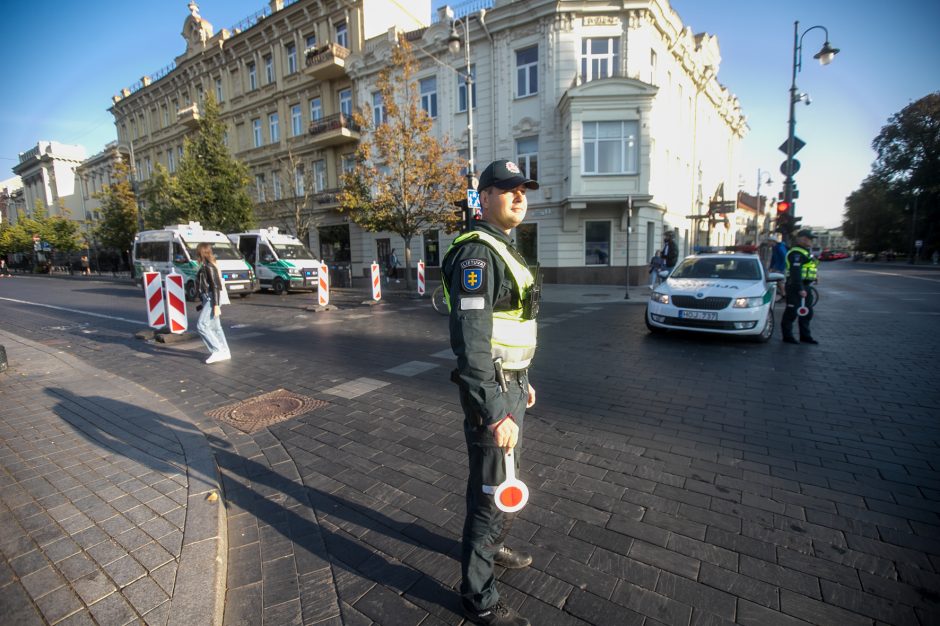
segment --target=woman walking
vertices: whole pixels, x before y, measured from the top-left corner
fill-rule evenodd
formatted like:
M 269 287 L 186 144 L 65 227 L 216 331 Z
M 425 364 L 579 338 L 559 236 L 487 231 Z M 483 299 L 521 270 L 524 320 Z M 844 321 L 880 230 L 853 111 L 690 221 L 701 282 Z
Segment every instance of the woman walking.
M 197 323 L 197 331 L 212 354 L 204 361 L 208 364 L 231 359 L 229 348 L 220 321 L 220 291 L 224 288 L 213 251 L 210 243 L 204 242 L 197 246 L 197 255 L 200 266 L 196 278 L 196 288 L 201 300 L 200 313 Z

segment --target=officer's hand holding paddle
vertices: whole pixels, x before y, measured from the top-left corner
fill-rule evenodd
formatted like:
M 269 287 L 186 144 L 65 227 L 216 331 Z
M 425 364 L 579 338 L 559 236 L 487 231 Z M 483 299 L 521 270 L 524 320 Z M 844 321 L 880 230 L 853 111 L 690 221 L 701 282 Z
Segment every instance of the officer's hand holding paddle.
M 493 425 L 487 426 L 494 435 L 495 442 L 498 447 L 507 448 L 514 448 L 518 440 L 519 429 L 515 422 L 511 417 L 507 417 Z

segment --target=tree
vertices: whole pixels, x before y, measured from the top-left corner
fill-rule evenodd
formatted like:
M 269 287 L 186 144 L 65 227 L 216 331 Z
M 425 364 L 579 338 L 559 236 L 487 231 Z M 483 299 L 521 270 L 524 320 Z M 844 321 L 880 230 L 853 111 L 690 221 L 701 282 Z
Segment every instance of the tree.
M 259 211 L 268 219 L 280 221 L 288 232 L 292 233 L 304 243 L 309 242 L 309 233 L 316 225 L 318 221 L 313 212 L 312 201 L 316 185 L 309 167 L 304 169 L 303 159 L 288 147 L 286 156 L 278 158 L 276 162 L 277 166 L 273 173 L 270 185 L 266 190 L 267 204 Z M 299 172 L 303 183 L 302 189 L 298 189 L 296 177 Z M 275 190 L 280 190 L 276 195 Z
M 246 230 L 255 223 L 251 199 L 248 193 L 249 176 L 247 166 L 233 157 L 225 144 L 225 125 L 220 119 L 218 106 L 210 93 L 205 101 L 196 133 L 184 141 L 184 155 L 180 162 L 177 174 L 179 216 L 181 220 L 198 220 L 204 228 L 230 233 Z
M 157 163 L 151 177 L 142 183 L 140 187 L 140 196 L 143 206 L 144 226 L 149 229 L 158 229 L 184 221 L 183 214 L 179 201 L 179 191 L 177 181 L 162 164 Z
M 393 48 L 390 63 L 379 72 L 377 86 L 385 107 L 386 118 L 376 125 L 367 107 L 354 114 L 354 120 L 367 134 L 357 147 L 354 169 L 342 176 L 343 188 L 340 199 L 340 210 L 348 212 L 353 221 L 365 230 L 373 232 L 384 231 L 398 234 L 405 242 L 405 265 L 407 285 L 411 285 L 410 240 L 431 225 L 442 225 L 449 233 L 459 229 L 460 218 L 454 212 L 453 201 L 461 195 L 462 184 L 456 159 L 450 157 L 452 150 L 431 135 L 432 120 L 421 107 L 415 75 L 416 63 L 409 44 L 404 38 L 399 38 L 398 45 Z
M 102 245 L 120 251 L 128 263 L 128 254 L 133 244 L 134 237 L 138 230 L 138 207 L 129 176 L 129 166 L 122 161 L 117 161 L 113 168 L 113 182 L 94 196 L 101 202 L 100 212 L 102 217 L 95 229 L 95 236 Z
M 912 238 L 925 240 L 924 252 L 940 248 L 940 146 L 940 92 L 934 92 L 907 106 L 891 117 L 871 144 L 877 155 L 870 177 L 847 199 L 844 227 L 847 233 L 853 232 L 853 227 L 863 234 L 871 233 L 874 237 L 865 240 L 863 249 L 876 250 L 888 248 L 905 249 L 913 246 Z M 865 224 L 882 224 L 884 229 L 869 231 Z

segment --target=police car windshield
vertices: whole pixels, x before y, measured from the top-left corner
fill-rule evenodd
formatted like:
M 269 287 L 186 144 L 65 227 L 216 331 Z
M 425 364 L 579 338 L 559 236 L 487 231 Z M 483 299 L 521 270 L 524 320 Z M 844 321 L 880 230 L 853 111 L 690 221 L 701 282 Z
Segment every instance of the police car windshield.
M 761 268 L 757 259 L 749 258 L 742 258 L 729 257 L 725 258 L 687 258 L 674 271 L 670 278 L 699 279 L 749 280 L 753 281 L 762 279 Z
M 213 252 L 217 260 L 236 260 L 242 258 L 241 256 L 230 242 L 211 242 Z M 198 259 L 196 251 L 197 246 L 203 242 L 191 242 L 187 241 L 186 246 L 192 259 Z
M 279 258 L 284 259 L 313 259 L 313 254 L 304 245 L 300 244 L 291 243 L 289 244 L 272 244 Z

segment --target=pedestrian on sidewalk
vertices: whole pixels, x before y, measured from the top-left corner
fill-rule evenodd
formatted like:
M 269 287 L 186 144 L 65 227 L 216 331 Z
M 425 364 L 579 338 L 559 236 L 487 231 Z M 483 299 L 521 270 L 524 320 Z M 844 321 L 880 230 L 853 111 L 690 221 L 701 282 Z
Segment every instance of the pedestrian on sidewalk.
M 221 291 L 224 287 L 211 244 L 206 241 L 197 245 L 197 259 L 200 264 L 196 277 L 196 289 L 201 301 L 201 305 L 197 309 L 200 313 L 197 323 L 197 331 L 210 352 L 210 356 L 204 361 L 208 364 L 231 359 L 231 355 L 220 320 L 221 310 Z
M 10 272 L 5 259 L 0 257 L 0 276 L 13 276 Z
M 661 256 L 661 251 L 657 250 L 650 260 L 649 275 L 650 273 L 650 289 L 655 289 L 660 283 L 662 279 L 658 272 L 664 269 L 664 261 Z
M 82 271 L 82 275 L 87 275 L 85 276 L 91 275 L 90 269 L 90 265 L 89 260 L 87 255 L 82 255 L 80 260 Z
M 486 167 L 479 180 L 482 220 L 476 220 L 469 231 L 457 237 L 443 259 L 442 275 L 450 314 L 450 340 L 458 362 L 450 378 L 459 385 L 459 396 L 465 419 L 463 425 L 469 460 L 469 474 L 466 495 L 466 513 L 462 540 L 460 593 L 464 616 L 475 624 L 527 626 L 530 622 L 501 601 L 494 574 L 494 565 L 515 569 L 530 565 L 532 558 L 505 545 L 515 514 L 504 513 L 495 505 L 494 489 L 505 480 L 504 451 L 515 448 L 514 460 L 517 470 L 525 410 L 535 404 L 535 390 L 528 382 L 527 369 L 536 349 L 536 322 L 540 284 L 538 274 L 534 277 L 508 235 L 525 218 L 527 207 L 526 191 L 540 186 L 523 174 L 513 161 L 497 160 Z
M 389 255 L 388 260 L 387 275 L 389 278 L 389 280 L 394 279 L 396 283 L 399 283 L 398 272 L 399 261 L 394 249 L 392 249 Z
M 673 232 L 667 230 L 664 235 L 664 240 L 660 255 L 663 261 L 664 269 L 671 270 L 676 265 L 678 258 L 678 250 L 674 238 Z

